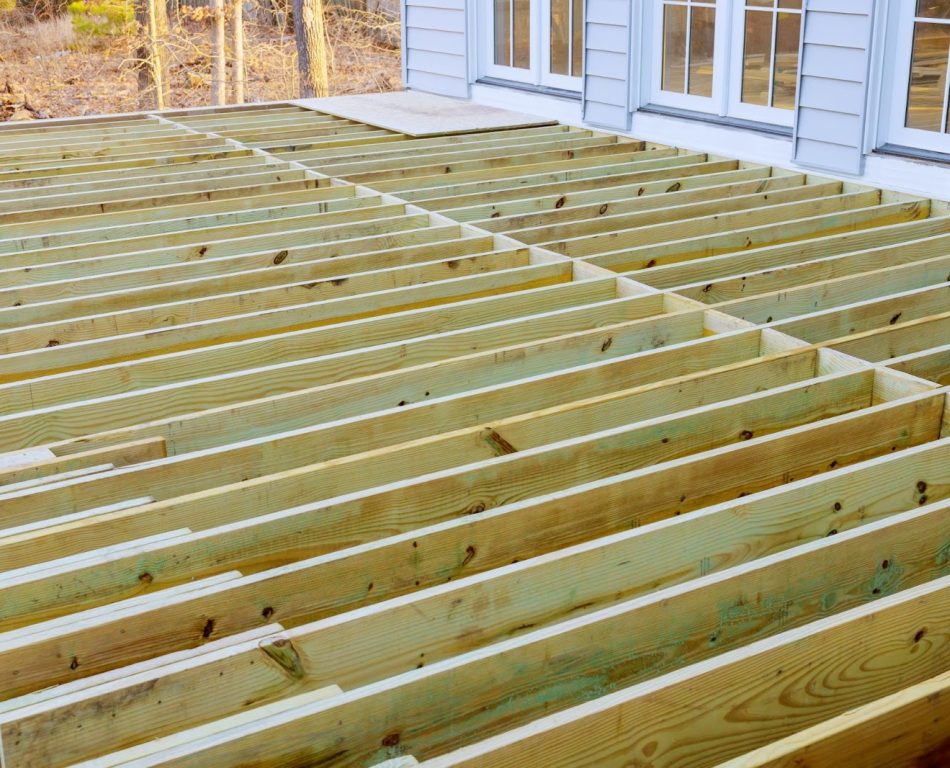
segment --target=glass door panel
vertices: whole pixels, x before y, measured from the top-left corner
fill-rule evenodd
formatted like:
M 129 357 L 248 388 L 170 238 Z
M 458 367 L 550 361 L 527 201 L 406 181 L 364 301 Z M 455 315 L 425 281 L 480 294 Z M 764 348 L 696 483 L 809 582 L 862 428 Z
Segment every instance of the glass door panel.
M 750 9 L 745 12 L 741 99 L 743 103 L 771 106 L 771 80 L 770 75 L 772 56 L 773 26 L 773 13 Z
M 897 31 L 890 50 L 892 66 L 887 69 L 892 78 L 890 86 L 890 104 L 883 111 L 885 116 L 882 120 L 884 142 L 950 154 L 950 0 L 918 0 L 899 5 L 898 19 L 891 19 Z
M 688 10 L 688 6 L 669 3 L 664 3 L 663 14 L 661 81 L 661 89 L 668 92 L 681 93 L 686 93 L 686 78 Z
M 479 42 L 479 75 L 571 90 L 579 90 L 583 56 L 583 0 L 483 0 L 478 6 Z
M 543 46 L 539 84 L 551 87 L 569 90 L 580 90 L 581 83 L 583 48 L 583 0 L 541 0 L 543 17 L 542 41 Z
M 928 131 L 947 132 L 948 106 L 948 57 L 950 53 L 950 24 L 938 23 L 915 20 L 904 127 Z
M 493 64 L 507 66 L 513 66 L 512 53 L 512 16 L 511 12 L 512 0 L 494 0 L 494 15 L 493 24 L 494 49 Z
M 716 7 L 712 6 L 693 4 L 689 10 L 689 48 L 687 94 L 711 97 L 713 90 L 714 56 L 715 50 L 715 27 Z
M 583 60 L 584 46 L 583 39 L 584 29 L 583 16 L 584 0 L 572 0 L 573 13 L 571 31 L 572 37 L 571 76 L 580 77 L 583 73 Z
M 802 15 L 802 0 L 745 0 L 735 19 L 734 37 L 737 42 L 732 68 L 732 84 L 729 114 L 746 119 L 791 126 L 793 121 L 797 84 Z
M 772 107 L 790 111 L 794 109 L 796 101 L 802 24 L 801 0 L 798 0 L 799 11 L 787 12 L 781 11 L 776 14 L 776 24 L 774 58 L 772 78 Z
M 553 74 L 580 77 L 582 73 L 583 41 L 583 0 L 550 0 L 549 73 Z
M 530 68 L 530 47 L 531 25 L 530 0 L 494 0 L 494 65 L 526 69 Z
M 667 101 L 679 101 L 679 106 L 687 106 L 690 95 L 709 99 L 713 94 L 716 45 L 716 2 L 700 2 L 696 0 L 663 0 L 657 19 L 655 39 L 662 41 L 659 52 L 659 91 L 667 95 Z M 680 100 L 677 96 L 687 97 Z
M 572 55 L 573 37 L 571 33 L 573 6 L 570 0 L 551 0 L 550 17 L 550 73 L 567 75 L 572 74 Z
M 802 15 L 802 0 L 649 0 L 645 7 L 644 29 L 648 31 L 645 39 L 658 41 L 645 69 L 643 83 L 650 103 L 708 113 L 714 115 L 791 126 L 796 96 Z
M 532 17 L 530 0 L 511 0 L 513 6 L 512 19 L 512 29 L 511 33 L 513 52 L 512 59 L 514 68 L 527 69 L 531 67 Z

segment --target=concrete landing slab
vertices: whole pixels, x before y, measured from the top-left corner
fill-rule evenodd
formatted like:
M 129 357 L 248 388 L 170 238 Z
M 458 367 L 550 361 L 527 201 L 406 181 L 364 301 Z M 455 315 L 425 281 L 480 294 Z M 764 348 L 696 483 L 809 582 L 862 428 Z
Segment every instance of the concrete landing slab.
M 549 125 L 558 122 L 548 118 L 472 103 L 468 101 L 413 91 L 398 91 L 386 93 L 346 95 L 322 98 L 297 100 L 293 103 L 337 116 L 416 137 Z

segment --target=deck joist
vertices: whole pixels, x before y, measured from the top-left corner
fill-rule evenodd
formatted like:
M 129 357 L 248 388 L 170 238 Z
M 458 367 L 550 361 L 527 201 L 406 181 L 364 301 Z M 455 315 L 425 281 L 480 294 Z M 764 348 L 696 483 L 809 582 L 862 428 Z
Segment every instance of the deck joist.
M 286 104 L 0 127 L 0 746 L 4 768 L 27 766 L 559 766 L 841 766 L 842 754 L 897 767 L 950 755 L 950 206 L 945 202 L 559 124 L 418 138 Z

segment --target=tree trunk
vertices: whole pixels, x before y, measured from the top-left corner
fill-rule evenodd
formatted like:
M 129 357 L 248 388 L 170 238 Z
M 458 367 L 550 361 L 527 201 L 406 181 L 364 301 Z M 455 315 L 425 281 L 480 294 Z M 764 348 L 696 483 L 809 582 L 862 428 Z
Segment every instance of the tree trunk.
M 323 0 L 294 0 L 294 21 L 300 83 L 300 94 L 302 98 L 323 97 L 329 95 L 328 80 L 328 54 L 323 12 Z
M 243 0 L 234 0 L 232 10 L 232 71 L 233 103 L 242 104 L 245 100 L 245 83 L 246 75 L 245 71 L 244 50 L 243 5 Z
M 224 0 L 210 0 L 212 23 L 212 71 L 211 75 L 212 101 L 213 105 L 224 105 L 226 101 L 226 87 L 227 83 L 226 72 L 225 43 L 225 23 Z
M 164 109 L 169 103 L 168 62 L 166 43 L 168 32 L 167 9 L 164 0 L 139 0 L 135 5 L 135 15 L 143 38 L 136 55 L 141 106 L 147 109 Z
M 154 32 L 152 49 L 153 53 L 152 60 L 155 66 L 155 74 L 157 109 L 163 109 L 169 106 L 170 96 L 170 87 L 168 69 L 168 46 L 169 27 L 166 0 L 149 0 L 149 4 L 152 11 L 153 25 Z

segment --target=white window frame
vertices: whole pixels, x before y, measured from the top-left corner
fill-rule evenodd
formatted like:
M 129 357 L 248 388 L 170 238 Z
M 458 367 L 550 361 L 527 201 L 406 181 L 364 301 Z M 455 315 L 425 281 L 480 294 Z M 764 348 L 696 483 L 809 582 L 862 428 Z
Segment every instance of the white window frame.
M 699 112 L 722 118 L 732 118 L 792 128 L 796 110 L 741 103 L 744 48 L 745 0 L 715 0 L 716 14 L 713 89 L 710 97 L 669 92 L 661 89 L 663 41 L 663 0 L 643 0 L 643 29 L 645 33 L 642 54 L 640 98 L 641 105 L 654 105 Z
M 751 121 L 783 126 L 789 128 L 793 127 L 795 118 L 795 108 L 787 109 L 742 102 L 742 81 L 744 65 L 745 19 L 745 0 L 735 0 L 728 5 L 733 6 L 731 23 L 732 29 L 732 55 L 729 64 L 729 80 L 727 112 L 729 116 Z M 776 54 L 778 12 L 771 9 L 751 10 L 752 13 L 768 13 L 773 19 L 772 36 L 772 58 L 769 71 L 769 87 L 770 101 L 774 84 L 773 71 Z M 799 49 L 799 68 L 801 65 L 801 34 L 804 27 L 804 11 L 797 9 L 779 9 L 785 13 L 796 13 L 800 15 Z
M 663 43 L 663 0 L 643 0 L 644 20 L 643 28 L 647 34 L 646 39 L 651 43 L 643 53 L 643 92 L 649 104 L 707 113 L 723 116 L 726 83 L 714 74 L 712 95 L 708 97 L 661 90 Z M 713 67 L 716 74 L 722 72 L 728 43 L 726 25 L 718 23 L 724 10 L 729 13 L 728 0 L 713 0 L 710 5 L 715 4 L 716 24 Z M 687 25 L 686 48 L 689 52 L 689 26 Z M 685 2 L 674 0 L 674 4 L 686 6 Z
M 909 0 L 889 3 L 887 23 L 888 34 L 885 43 L 885 64 L 882 70 L 882 94 L 878 125 L 879 129 L 878 145 L 889 144 L 941 153 L 950 154 L 950 134 L 905 127 L 908 88 L 911 70 L 914 23 L 916 12 L 916 3 Z M 950 93 L 950 73 L 948 73 L 945 106 Z M 946 21 L 934 20 L 938 23 L 950 23 Z
M 582 87 L 582 75 L 566 75 L 551 72 L 551 11 L 550 0 L 541 0 L 539 12 L 540 20 L 540 40 L 537 45 L 541 55 L 539 85 L 565 90 L 581 92 Z M 573 56 L 573 1 L 569 0 L 568 5 L 572 23 L 568 40 L 568 64 L 572 66 Z M 579 23 L 584 23 L 582 18 Z
M 516 82 L 533 83 L 536 77 L 535 73 L 538 68 L 538 52 L 536 44 L 530 45 L 530 69 L 524 69 L 495 63 L 494 12 L 494 0 L 479 0 L 478 5 L 478 28 L 477 32 L 478 46 L 479 76 L 496 78 Z M 536 7 L 540 5 L 540 0 L 530 0 L 530 11 L 532 36 L 537 36 Z M 511 0 L 512 6 L 511 22 L 513 30 L 514 2 Z M 513 35 L 511 31 L 511 48 L 514 48 Z
M 580 93 L 582 86 L 582 77 L 550 73 L 550 0 L 530 0 L 530 24 L 531 32 L 529 61 L 531 66 L 527 69 L 494 64 L 494 3 L 490 0 L 478 0 L 477 5 L 477 42 L 478 77 L 487 77 L 541 87 L 555 88 Z M 571 39 L 569 46 L 574 45 Z

